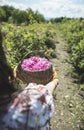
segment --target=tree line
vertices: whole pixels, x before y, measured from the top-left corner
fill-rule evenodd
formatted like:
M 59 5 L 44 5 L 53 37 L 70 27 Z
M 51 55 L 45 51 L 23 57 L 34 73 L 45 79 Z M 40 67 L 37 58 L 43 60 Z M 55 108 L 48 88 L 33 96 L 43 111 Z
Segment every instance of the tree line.
M 34 11 L 30 8 L 29 8 L 25 10 L 20 10 L 13 7 L 12 6 L 4 5 L 5 6 L 0 6 L 0 22 L 7 22 L 17 24 L 25 23 L 27 25 L 37 22 L 37 23 L 44 22 L 45 22 L 45 20 L 44 16 L 37 11 Z

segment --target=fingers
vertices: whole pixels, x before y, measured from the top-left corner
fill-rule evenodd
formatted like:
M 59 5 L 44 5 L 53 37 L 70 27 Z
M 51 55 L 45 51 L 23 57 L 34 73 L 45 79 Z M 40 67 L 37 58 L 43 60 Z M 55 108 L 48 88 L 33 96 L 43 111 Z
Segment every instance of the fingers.
M 18 80 L 17 68 L 17 67 L 16 65 L 13 71 L 13 74 L 16 80 L 17 78 Z
M 53 79 L 51 80 L 57 79 L 57 73 L 54 67 L 53 68 Z

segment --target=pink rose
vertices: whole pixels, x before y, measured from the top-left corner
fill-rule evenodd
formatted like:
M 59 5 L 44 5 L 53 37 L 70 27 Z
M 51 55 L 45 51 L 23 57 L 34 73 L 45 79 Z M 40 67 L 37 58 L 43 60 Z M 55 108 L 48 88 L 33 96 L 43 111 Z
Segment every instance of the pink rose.
M 24 59 L 21 66 L 23 70 L 33 71 L 44 70 L 48 68 L 51 64 L 51 63 L 48 59 L 44 58 L 42 58 L 33 56 L 27 59 Z

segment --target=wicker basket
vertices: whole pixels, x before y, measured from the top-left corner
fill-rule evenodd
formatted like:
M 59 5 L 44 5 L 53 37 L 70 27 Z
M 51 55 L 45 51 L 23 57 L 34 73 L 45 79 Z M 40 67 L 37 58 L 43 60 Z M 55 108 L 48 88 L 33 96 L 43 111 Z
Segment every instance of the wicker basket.
M 47 69 L 46 70 L 38 71 L 26 71 L 22 69 L 21 65 L 24 59 L 26 59 L 32 56 L 36 56 L 43 57 L 47 58 L 49 60 L 44 54 L 43 51 L 36 51 L 38 50 L 34 51 L 35 52 L 32 51 L 24 56 L 20 62 L 19 63 L 17 67 L 16 74 L 17 72 L 17 77 L 23 81 L 25 83 L 30 83 L 31 82 L 39 84 L 46 84 L 50 81 L 52 80 L 53 76 L 53 72 L 52 65 Z

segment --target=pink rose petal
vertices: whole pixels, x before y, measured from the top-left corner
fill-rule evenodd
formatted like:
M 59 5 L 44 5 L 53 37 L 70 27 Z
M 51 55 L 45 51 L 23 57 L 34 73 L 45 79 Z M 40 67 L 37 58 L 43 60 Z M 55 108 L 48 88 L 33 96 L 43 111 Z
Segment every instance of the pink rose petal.
M 42 58 L 33 56 L 27 59 L 24 59 L 21 66 L 23 70 L 34 71 L 44 70 L 48 68 L 51 64 L 51 63 L 48 59 L 44 58 Z

